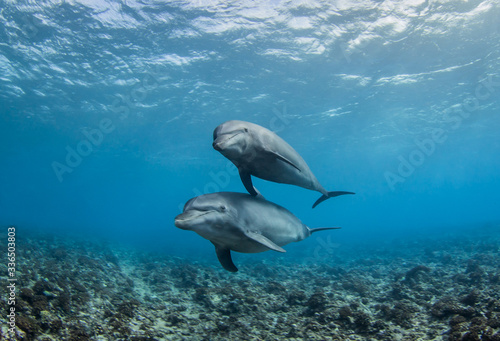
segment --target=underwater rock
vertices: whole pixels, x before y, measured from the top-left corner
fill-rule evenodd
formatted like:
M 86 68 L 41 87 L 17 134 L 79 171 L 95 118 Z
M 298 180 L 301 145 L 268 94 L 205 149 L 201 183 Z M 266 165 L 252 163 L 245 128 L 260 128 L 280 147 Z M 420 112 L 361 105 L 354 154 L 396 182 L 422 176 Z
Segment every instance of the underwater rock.
M 93 259 L 87 256 L 79 256 L 77 260 L 78 264 L 92 270 L 99 270 L 103 271 L 104 270 L 101 264 L 98 260 Z
M 289 293 L 287 299 L 287 304 L 292 305 L 302 305 L 306 301 L 307 297 L 306 293 L 304 291 L 298 290 L 294 290 Z
M 64 312 L 68 314 L 71 310 L 70 301 L 70 296 L 69 292 L 65 291 L 64 291 L 58 295 L 54 302 L 54 307 L 59 308 Z
M 30 317 L 20 316 L 19 315 L 16 319 L 16 326 L 26 333 L 30 339 L 34 337 L 39 331 L 39 326 L 38 322 L 34 319 Z
M 150 336 L 132 336 L 130 339 L 130 341 L 157 341 L 159 340 L 155 338 Z
M 61 320 L 59 318 L 55 318 L 50 322 L 49 327 L 50 330 L 56 332 L 63 328 L 63 324 Z
M 460 314 L 464 311 L 463 307 L 459 305 L 459 303 L 452 298 L 446 297 L 433 304 L 431 310 L 431 314 L 436 317 L 441 318 L 453 315 L 454 314 Z
M 21 288 L 20 290 L 19 297 L 28 303 L 32 304 L 34 295 L 34 291 L 32 289 L 28 288 Z
M 411 299 L 411 297 L 408 293 L 409 289 L 400 282 L 396 282 L 391 284 L 392 290 L 391 288 L 390 295 L 391 297 L 396 300 Z
M 50 251 L 50 255 L 54 258 L 58 260 L 64 260 L 68 257 L 68 253 L 65 247 L 59 247 L 55 248 Z
M 492 311 L 493 312 L 500 312 L 500 300 L 492 298 L 491 297 L 488 301 L 487 306 L 488 310 Z
M 354 324 L 357 330 L 363 332 L 369 331 L 368 330 L 371 325 L 371 320 L 370 316 L 366 313 L 361 311 L 356 311 L 353 315 Z
M 454 261 L 452 256 L 448 254 L 444 254 L 441 259 L 441 262 L 444 264 L 448 265 L 453 263 L 453 261 Z
M 119 266 L 119 258 L 115 255 L 112 253 L 106 253 L 104 256 L 104 258 L 106 261 L 111 263 L 115 265 L 115 266 Z
M 193 288 L 199 286 L 197 282 L 197 270 L 193 267 L 189 265 L 183 265 L 178 267 L 174 268 L 170 271 L 171 276 L 172 276 L 180 281 L 176 283 L 176 287 L 183 288 Z
M 165 320 L 171 324 L 172 326 L 176 326 L 184 322 L 183 318 L 180 316 L 183 316 L 176 313 L 170 313 L 166 316 Z
M 269 266 L 261 262 L 256 262 L 256 263 L 251 270 L 254 273 L 259 276 L 272 278 L 274 274 L 273 269 Z
M 306 303 L 306 305 L 308 309 L 309 314 L 312 314 L 316 312 L 321 312 L 325 310 L 327 301 L 328 301 L 327 297 L 324 293 L 320 292 L 317 292 L 312 295 Z
M 63 326 L 61 319 L 56 316 L 55 318 L 54 315 L 47 311 L 42 311 L 40 315 L 40 326 L 42 330 L 46 331 L 48 330 L 54 333 L 57 333 Z
M 462 299 L 461 302 L 467 305 L 473 306 L 474 305 L 479 302 L 480 298 L 480 292 L 476 289 L 474 289 L 474 290 Z
M 198 288 L 196 288 L 195 292 L 192 296 L 194 301 L 199 303 L 203 305 L 208 308 L 214 308 L 214 305 L 210 297 L 210 293 L 208 288 L 202 287 Z
M 121 314 L 121 315 L 129 318 L 133 318 L 135 315 L 136 310 L 140 303 L 137 299 L 131 299 L 133 300 L 123 302 L 117 306 L 117 313 Z
M 75 280 L 70 284 L 72 284 L 73 292 L 74 292 L 72 296 L 71 297 L 72 302 L 77 305 L 80 306 L 85 304 L 89 301 L 90 297 L 89 293 L 88 293 L 86 288 L 81 284 Z
M 353 313 L 352 309 L 348 306 L 344 306 L 340 308 L 338 312 L 339 316 L 339 320 L 347 321 L 350 322 L 353 315 Z
M 108 323 L 113 328 L 114 332 L 117 332 L 118 334 L 125 335 L 130 335 L 131 331 L 127 324 L 126 325 L 122 319 L 123 318 L 116 318 L 114 317 L 110 319 Z
M 227 333 L 231 328 L 231 325 L 225 321 L 221 320 L 216 322 L 216 331 L 219 333 L 223 333 L 223 334 Z
M 419 265 L 406 272 L 404 280 L 406 282 L 412 284 L 416 282 L 422 281 L 424 277 L 423 275 L 430 272 L 432 270 L 428 267 L 423 265 Z
M 485 273 L 484 269 L 480 266 L 478 261 L 476 260 L 470 260 L 467 265 L 467 269 L 466 269 L 465 273 L 468 274 L 468 277 L 471 283 L 477 283 L 481 282 L 485 274 Z
M 234 299 L 226 303 L 219 309 L 222 314 L 225 315 L 230 316 L 230 317 L 240 313 L 241 312 L 241 308 L 243 305 L 239 299 Z
M 491 327 L 492 328 L 496 329 L 500 329 L 500 317 L 498 316 L 494 316 L 496 317 L 492 317 L 487 320 L 487 325 Z
M 375 332 L 383 331 L 387 329 L 388 329 L 388 324 L 381 320 L 377 320 L 373 322 L 372 325 L 371 325 Z
M 40 280 L 35 283 L 32 290 L 33 290 L 34 294 L 39 295 L 43 295 L 45 291 L 46 292 L 50 292 L 53 290 L 53 286 L 49 282 L 42 280 Z
M 39 316 L 41 311 L 48 310 L 48 300 L 46 296 L 42 295 L 34 295 L 32 301 L 33 313 L 35 316 Z
M 279 283 L 274 281 L 269 281 L 271 282 L 268 282 L 265 289 L 267 293 L 273 294 L 277 294 L 275 295 L 281 294 L 285 295 L 287 291 L 285 287 Z
M 380 316 L 386 319 L 395 323 L 400 326 L 407 328 L 411 327 L 414 314 L 417 310 L 417 309 L 407 302 L 402 301 L 394 304 L 392 308 L 387 305 L 378 305 L 379 312 Z
M 70 332 L 69 338 L 68 341 L 86 341 L 90 340 L 90 336 L 89 335 L 85 330 L 78 327 L 73 327 Z
M 327 265 L 328 264 L 320 264 L 317 269 L 317 273 L 323 273 L 327 274 L 330 278 L 332 277 L 339 278 L 346 274 L 348 272 L 347 271 L 340 267 Z
M 287 334 L 286 335 L 287 338 L 295 338 L 299 337 L 299 334 L 297 329 L 297 325 L 296 324 L 292 324 Z
M 361 296 L 367 296 L 370 292 L 370 286 L 368 282 L 357 276 L 348 276 L 342 283 L 342 288 L 346 290 L 352 291 L 359 294 Z

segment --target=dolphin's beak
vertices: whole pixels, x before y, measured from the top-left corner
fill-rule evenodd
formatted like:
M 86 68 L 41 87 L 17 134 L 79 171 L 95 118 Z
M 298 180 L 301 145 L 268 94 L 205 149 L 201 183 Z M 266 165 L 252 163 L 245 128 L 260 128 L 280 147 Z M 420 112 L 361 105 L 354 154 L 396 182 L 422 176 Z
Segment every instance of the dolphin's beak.
M 216 138 L 213 143 L 213 148 L 218 151 L 222 151 L 224 148 L 226 143 L 233 138 L 238 135 L 242 133 L 240 130 L 239 132 L 228 134 L 221 135 Z
M 213 143 L 213 148 L 218 151 L 221 151 L 222 150 L 220 140 L 219 143 L 216 139 Z
M 175 226 L 181 229 L 187 230 L 191 230 L 193 220 L 198 218 L 206 214 L 210 213 L 210 211 L 204 211 L 188 210 L 190 211 L 183 212 L 183 213 L 176 216 L 174 222 Z

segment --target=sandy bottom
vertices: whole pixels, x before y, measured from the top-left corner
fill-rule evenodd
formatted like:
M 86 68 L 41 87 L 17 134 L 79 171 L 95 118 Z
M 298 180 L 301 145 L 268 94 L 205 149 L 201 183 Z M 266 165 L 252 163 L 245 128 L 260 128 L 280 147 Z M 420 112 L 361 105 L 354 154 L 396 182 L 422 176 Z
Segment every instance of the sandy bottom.
M 236 274 L 226 272 L 213 262 L 201 262 L 102 243 L 72 238 L 31 234 L 18 242 L 16 297 L 16 336 L 9 333 L 4 313 L 0 339 L 15 340 L 302 340 L 500 340 L 500 239 L 497 231 L 489 235 L 475 236 L 452 236 L 438 239 L 398 240 L 329 250 L 319 262 L 288 258 L 285 262 L 249 257 L 239 264 L 240 272 Z M 2 312 L 8 312 L 6 288 L 0 302 Z M 6 279 L 6 265 L 2 265 L 2 278 Z M 8 252 L 2 243 L 2 255 Z

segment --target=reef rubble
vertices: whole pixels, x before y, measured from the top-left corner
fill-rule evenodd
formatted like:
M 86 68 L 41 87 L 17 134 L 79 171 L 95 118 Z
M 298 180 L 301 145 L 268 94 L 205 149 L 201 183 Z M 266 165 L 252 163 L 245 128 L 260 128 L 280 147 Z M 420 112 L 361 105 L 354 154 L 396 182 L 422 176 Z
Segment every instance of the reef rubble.
M 500 341 L 500 238 L 493 237 L 472 239 L 468 237 L 400 240 L 396 249 L 391 241 L 374 245 L 355 245 L 349 248 L 335 250 L 330 259 L 315 263 L 297 258 L 284 263 L 262 260 L 243 263 L 239 274 L 228 274 L 215 262 L 194 261 L 165 254 L 147 252 L 110 244 L 40 233 L 23 238 L 18 254 L 16 336 L 9 334 L 6 323 L 2 322 L 1 340 L 66 340 L 70 341 L 95 340 L 319 340 L 477 340 Z M 2 311 L 8 311 L 6 296 L 2 295 L 0 302 Z

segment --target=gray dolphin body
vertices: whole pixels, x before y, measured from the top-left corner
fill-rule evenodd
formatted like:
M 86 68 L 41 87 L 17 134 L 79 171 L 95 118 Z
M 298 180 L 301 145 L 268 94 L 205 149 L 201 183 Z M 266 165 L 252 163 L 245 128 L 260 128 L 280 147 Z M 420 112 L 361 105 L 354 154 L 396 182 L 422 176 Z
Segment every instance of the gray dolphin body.
M 316 231 L 332 229 L 338 229 L 338 227 L 329 227 L 312 229 L 303 224 L 299 219 L 286 209 L 262 198 L 254 197 L 245 193 L 225 192 L 221 192 L 202 195 L 191 199 L 185 205 L 182 213 L 175 218 L 175 226 L 181 229 L 194 231 L 214 244 L 217 256 L 223 268 L 231 272 L 239 271 L 232 261 L 230 250 L 245 253 L 256 253 L 271 250 L 282 252 L 287 252 L 281 247 L 287 244 L 303 240 Z
M 313 208 L 323 201 L 332 197 L 347 194 L 354 194 L 353 192 L 337 191 L 329 192 L 321 185 L 304 160 L 291 146 L 277 135 L 264 127 L 249 122 L 233 120 L 219 125 L 213 132 L 213 147 L 231 161 L 238 168 L 242 182 L 249 193 L 254 196 L 261 195 L 252 184 L 251 175 L 262 179 L 279 183 L 291 184 L 322 193 L 321 197 L 314 203 Z

